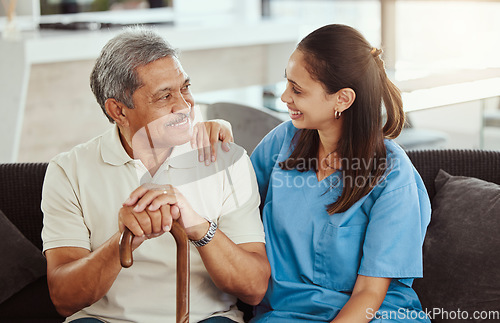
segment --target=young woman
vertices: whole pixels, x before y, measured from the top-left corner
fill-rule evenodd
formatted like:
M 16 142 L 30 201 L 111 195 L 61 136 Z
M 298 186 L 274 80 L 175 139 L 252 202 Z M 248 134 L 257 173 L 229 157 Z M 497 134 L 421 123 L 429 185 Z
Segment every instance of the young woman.
M 255 322 L 290 322 L 297 321 L 344 322 L 429 322 L 412 287 L 413 278 L 422 277 L 422 246 L 431 211 L 430 202 L 421 178 L 402 149 L 391 140 L 399 135 L 405 121 L 400 92 L 387 76 L 380 56 L 381 50 L 372 47 L 358 31 L 345 25 L 327 25 L 311 33 L 300 42 L 288 61 L 285 72 L 287 87 L 281 98 L 288 106 L 291 119 L 271 131 L 256 148 L 251 157 L 259 185 L 268 257 L 273 271 L 266 296 L 256 310 Z

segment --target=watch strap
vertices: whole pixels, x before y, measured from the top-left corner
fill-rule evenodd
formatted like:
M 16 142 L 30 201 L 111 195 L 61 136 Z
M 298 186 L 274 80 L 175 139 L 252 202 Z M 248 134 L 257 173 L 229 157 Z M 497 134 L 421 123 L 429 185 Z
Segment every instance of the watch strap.
M 201 247 L 204 246 L 210 242 L 213 238 L 216 232 L 217 228 L 217 224 L 214 222 L 210 220 L 208 220 L 208 221 L 210 225 L 208 230 L 206 234 L 200 239 L 195 241 L 191 240 L 190 240 L 193 245 L 197 247 Z

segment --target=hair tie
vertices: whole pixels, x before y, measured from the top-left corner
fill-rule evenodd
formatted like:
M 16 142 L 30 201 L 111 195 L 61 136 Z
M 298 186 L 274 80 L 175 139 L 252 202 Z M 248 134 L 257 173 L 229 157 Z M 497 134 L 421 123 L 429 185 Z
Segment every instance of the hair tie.
M 375 58 L 379 57 L 382 53 L 383 52 L 382 50 L 375 47 L 373 47 L 370 52 L 371 55 Z

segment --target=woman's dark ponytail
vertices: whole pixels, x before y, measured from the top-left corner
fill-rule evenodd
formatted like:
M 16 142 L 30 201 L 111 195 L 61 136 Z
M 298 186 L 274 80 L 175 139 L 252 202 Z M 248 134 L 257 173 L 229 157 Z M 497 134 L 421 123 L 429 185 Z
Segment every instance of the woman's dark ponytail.
M 382 50 L 373 48 L 371 52 L 376 62 L 380 72 L 380 77 L 382 81 L 382 96 L 386 112 L 386 121 L 383 128 L 383 133 L 385 138 L 392 139 L 398 137 L 402 130 L 405 120 L 405 114 L 403 109 L 403 105 L 401 93 L 399 89 L 387 76 L 383 60 L 380 57 Z

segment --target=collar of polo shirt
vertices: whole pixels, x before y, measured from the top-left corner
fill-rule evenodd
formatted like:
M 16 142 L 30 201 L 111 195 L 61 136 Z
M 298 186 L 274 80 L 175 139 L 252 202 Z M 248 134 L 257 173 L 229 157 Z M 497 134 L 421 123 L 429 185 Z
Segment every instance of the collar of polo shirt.
M 113 129 L 109 130 L 112 132 L 109 136 L 102 136 L 100 151 L 103 161 L 108 164 L 117 166 L 125 164 L 134 160 L 126 153 L 126 152 L 120 141 L 119 130 L 116 124 Z M 182 145 L 174 147 L 173 151 L 167 160 L 168 165 L 175 168 L 189 168 L 196 167 L 198 162 L 198 150 L 192 148 L 190 142 L 188 142 Z

